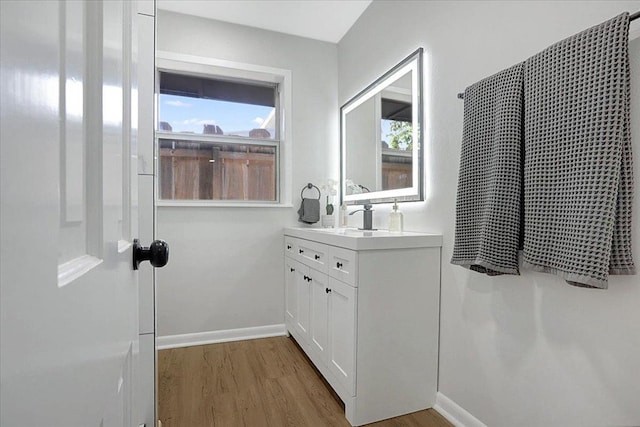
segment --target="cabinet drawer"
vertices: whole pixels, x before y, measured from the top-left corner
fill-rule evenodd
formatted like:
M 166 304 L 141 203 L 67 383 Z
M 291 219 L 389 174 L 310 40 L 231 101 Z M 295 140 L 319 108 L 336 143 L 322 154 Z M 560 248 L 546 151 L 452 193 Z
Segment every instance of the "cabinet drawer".
M 352 286 L 357 287 L 357 252 L 352 250 L 329 246 L 329 251 L 328 272 L 330 276 Z
M 296 258 L 297 250 L 297 243 L 298 239 L 293 237 L 288 236 L 284 236 L 284 252 L 286 256 L 290 256 L 291 257 Z
M 296 239 L 296 247 L 297 259 L 304 264 L 309 266 L 323 273 L 327 273 L 328 246 L 323 244 L 301 239 Z

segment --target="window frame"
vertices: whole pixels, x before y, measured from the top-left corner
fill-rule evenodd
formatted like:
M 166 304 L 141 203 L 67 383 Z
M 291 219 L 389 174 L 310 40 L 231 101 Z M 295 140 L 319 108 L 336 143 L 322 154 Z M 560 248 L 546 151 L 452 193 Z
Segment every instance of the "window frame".
M 283 69 L 231 61 L 159 51 L 156 55 L 155 111 L 154 124 L 154 149 L 155 155 L 154 167 L 156 206 L 164 207 L 292 207 L 292 180 L 291 101 L 291 71 Z M 227 143 L 252 145 L 273 146 L 276 150 L 275 168 L 276 178 L 276 201 L 224 200 L 172 200 L 160 198 L 159 179 L 159 143 L 161 139 L 169 139 L 198 142 Z M 159 118 L 159 72 L 163 72 L 215 79 L 241 82 L 274 84 L 276 88 L 275 111 L 277 125 L 275 139 L 248 138 L 222 135 L 208 135 L 162 131 L 158 130 Z

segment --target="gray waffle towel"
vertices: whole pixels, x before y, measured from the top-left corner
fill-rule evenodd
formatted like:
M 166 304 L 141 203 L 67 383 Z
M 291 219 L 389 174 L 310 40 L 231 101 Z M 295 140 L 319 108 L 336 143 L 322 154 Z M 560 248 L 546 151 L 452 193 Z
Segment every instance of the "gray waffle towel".
M 521 242 L 522 136 L 522 114 L 523 64 L 521 63 L 485 79 L 467 88 L 464 94 L 464 124 L 456 209 L 455 243 L 451 263 L 490 275 L 507 274 L 518 274 L 518 250 Z
M 577 34 L 550 47 L 526 61 L 524 66 L 525 132 L 524 181 L 524 238 L 523 265 L 533 269 L 559 275 L 573 285 L 607 289 L 609 274 L 635 274 L 631 248 L 631 217 L 633 186 L 630 128 L 630 80 L 628 46 L 629 14 L 624 13 L 608 21 Z
M 298 221 L 303 222 L 308 224 L 312 224 L 318 222 L 320 218 L 320 204 L 319 199 L 315 199 L 303 198 L 301 205 L 298 211 L 299 217 Z

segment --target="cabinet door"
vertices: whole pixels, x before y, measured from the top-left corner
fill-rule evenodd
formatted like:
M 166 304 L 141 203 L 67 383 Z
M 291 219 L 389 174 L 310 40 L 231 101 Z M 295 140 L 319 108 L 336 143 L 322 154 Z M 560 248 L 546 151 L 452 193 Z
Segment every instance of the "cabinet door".
M 298 262 L 295 262 L 295 271 L 296 305 L 296 313 L 295 326 L 305 343 L 309 341 L 310 309 L 310 286 L 309 267 L 305 266 Z
M 310 326 L 310 340 L 312 351 L 314 351 L 324 364 L 327 364 L 328 354 L 327 348 L 328 336 L 328 305 L 329 297 L 328 276 L 312 269 L 310 271 L 311 280 L 310 285 L 311 285 Z
M 356 333 L 356 300 L 357 296 L 356 289 L 333 278 L 328 278 L 330 291 L 328 320 L 329 330 L 328 350 L 329 354 L 329 369 L 351 395 L 355 396 L 355 355 Z
M 297 310 L 296 274 L 296 262 L 292 259 L 285 256 L 285 323 L 291 326 L 295 325 L 296 314 Z

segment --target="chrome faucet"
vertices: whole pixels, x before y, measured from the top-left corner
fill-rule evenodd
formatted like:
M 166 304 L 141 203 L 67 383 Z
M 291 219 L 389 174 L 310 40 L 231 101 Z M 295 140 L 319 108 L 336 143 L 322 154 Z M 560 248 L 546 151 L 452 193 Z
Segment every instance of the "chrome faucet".
M 363 230 L 376 230 L 372 228 L 373 213 L 372 206 L 371 204 L 365 204 L 363 209 L 358 209 L 348 214 L 351 215 L 361 211 L 363 212 L 363 227 L 358 229 Z

